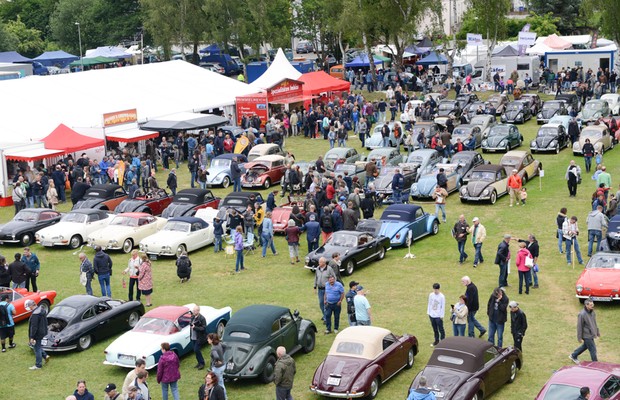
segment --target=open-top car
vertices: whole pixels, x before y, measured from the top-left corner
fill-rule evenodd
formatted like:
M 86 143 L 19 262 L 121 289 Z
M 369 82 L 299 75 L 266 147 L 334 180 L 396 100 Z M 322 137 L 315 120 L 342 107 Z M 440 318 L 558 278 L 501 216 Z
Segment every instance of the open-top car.
M 530 142 L 530 149 L 532 153 L 537 152 L 554 152 L 558 154 L 560 150 L 570 145 L 570 140 L 564 125 L 558 124 L 545 124 L 539 128 L 536 138 Z
M 183 216 L 192 216 L 200 209 L 209 207 L 214 208 L 218 208 L 221 199 L 213 194 L 211 190 L 196 188 L 192 188 L 188 189 L 182 189 L 173 196 L 173 200 L 169 205 L 162 213 L 162 218 L 169 218 Z
M 523 362 L 521 352 L 511 346 L 504 348 L 497 347 L 488 342 L 473 338 L 456 336 L 457 337 L 447 337 L 436 345 L 426 366 L 417 375 L 410 386 L 410 390 L 418 388 L 420 376 L 426 377 L 428 389 L 434 392 L 436 398 L 448 400 L 465 399 L 482 400 L 489 397 L 507 383 L 511 383 L 515 380 L 517 373 L 522 367 Z
M 329 150 L 325 153 L 324 160 L 325 168 L 330 171 L 334 171 L 334 166 L 337 160 L 344 159 L 344 163 L 354 163 L 358 161 L 363 161 L 362 156 L 358 153 L 356 149 L 348 147 L 336 147 Z
M 371 263 L 376 260 L 383 260 L 385 256 L 386 251 L 391 248 L 389 238 L 379 235 L 375 232 L 341 230 L 333 233 L 325 244 L 308 254 L 305 259 L 305 267 L 314 271 L 318 267 L 319 259 L 323 257 L 329 262 L 331 260 L 334 253 L 340 253 L 341 265 L 340 269 L 343 275 L 351 275 L 357 267 Z
M 162 228 L 166 223 L 166 219 L 154 216 L 144 213 L 123 213 L 115 216 L 108 225 L 90 234 L 88 238 L 88 242 L 90 246 L 100 246 L 104 249 L 115 250 L 121 250 L 125 253 L 130 253 L 133 248 L 144 238 L 153 234 Z
M 249 162 L 244 165 L 245 173 L 241 178 L 241 184 L 243 188 L 256 188 L 258 187 L 268 189 L 273 183 L 277 183 L 281 181 L 284 175 L 286 169 L 285 158 L 279 155 L 269 155 L 256 158 L 254 161 Z
M 134 368 L 136 359 L 141 358 L 145 360 L 147 370 L 157 366 L 161 353 L 161 345 L 164 341 L 170 344 L 170 349 L 180 357 L 193 350 L 193 345 L 190 339 L 190 323 L 192 316 L 192 310 L 195 304 L 188 304 L 183 306 L 174 306 L 170 305 L 158 307 L 146 313 L 131 331 L 125 333 L 110 344 L 105 350 L 105 359 L 104 364 L 130 368 Z M 221 338 L 227 323 L 230 319 L 232 310 L 229 306 L 218 309 L 208 306 L 200 306 L 200 314 L 205 317 L 207 326 L 206 333 L 217 333 Z
M 48 227 L 57 223 L 61 220 L 61 215 L 59 212 L 45 208 L 28 208 L 20 211 L 14 216 L 12 220 L 0 226 L 0 244 L 11 243 L 16 243 L 22 246 L 27 246 L 35 242 L 35 233 L 39 230 Z
M 487 99 L 487 102 L 491 104 L 496 111 L 496 115 L 500 115 L 503 114 L 506 106 L 509 102 L 508 96 L 504 94 L 494 94 Z
M 564 100 L 547 100 L 543 105 L 541 109 L 537 115 L 537 124 L 543 124 L 548 123 L 550 119 L 557 115 L 568 115 L 566 103 Z
M 47 312 L 49 312 L 50 308 L 54 301 L 57 294 L 56 291 L 45 291 L 31 292 L 23 288 L 18 288 L 14 289 L 6 287 L 0 287 L 0 296 L 7 294 L 9 297 L 8 301 L 15 307 L 16 314 L 13 317 L 13 321 L 16 323 L 29 318 L 32 312 L 25 309 L 25 302 L 28 300 L 33 300 L 36 304 Z
M 476 115 L 470 120 L 469 125 L 477 126 L 481 129 L 482 139 L 488 136 L 489 132 L 493 127 L 497 125 L 496 117 L 488 114 L 482 115 Z
M 264 200 L 261 193 L 257 192 L 230 192 L 224 199 L 221 203 L 218 211 L 218 215 L 224 222 L 226 213 L 230 208 L 234 208 L 237 212 L 242 213 L 246 210 L 248 205 L 254 206 L 254 203 L 264 204 Z
M 269 155 L 274 155 L 287 156 L 284 152 L 278 145 L 273 143 L 267 144 L 259 144 L 252 147 L 248 154 L 247 159 L 249 162 L 253 161 L 257 158 Z
M 481 146 L 482 140 L 482 133 L 480 127 L 476 125 L 466 124 L 461 124 L 454 128 L 451 138 L 451 142 L 454 147 L 459 140 L 464 146 L 470 140 L 470 136 L 474 140 L 474 144 L 473 148 L 477 148 Z
M 522 180 L 523 186 L 528 181 L 539 174 L 542 167 L 542 163 L 535 159 L 533 157 L 529 152 L 523 151 L 510 151 L 500 158 L 500 165 L 504 167 L 507 175 L 510 175 L 515 168 Z
M 487 137 L 482 140 L 482 153 L 492 151 L 508 151 L 521 145 L 523 141 L 523 137 L 516 126 L 511 124 L 500 124 L 491 128 Z
M 62 246 L 67 246 L 72 249 L 76 249 L 85 242 L 89 235 L 93 232 L 107 226 L 113 216 L 110 212 L 96 209 L 76 209 L 62 216 L 60 222 L 39 230 L 35 235 L 36 241 L 45 247 Z
M 237 158 L 240 168 L 248 161 L 246 156 L 242 154 L 227 153 L 218 156 L 213 159 L 208 170 L 209 174 L 207 176 L 206 187 L 221 186 L 226 189 L 232 182 L 232 177 L 231 166 L 234 158 Z
M 459 191 L 460 199 L 463 203 L 470 201 L 489 201 L 492 205 L 496 202 L 498 197 L 507 194 L 508 190 L 507 184 L 508 176 L 505 169 L 502 165 L 484 164 L 474 168 L 466 185 L 462 186 Z
M 134 212 L 142 212 L 154 215 L 161 215 L 164 210 L 169 206 L 173 199 L 164 189 L 158 189 L 144 193 L 141 191 L 136 191 L 136 195 L 130 199 L 128 198 L 122 201 L 115 209 L 115 213 Z
M 277 358 L 276 351 L 278 346 L 284 346 L 289 356 L 301 350 L 304 354 L 314 351 L 317 328 L 313 322 L 300 316 L 298 310 L 293 313 L 287 308 L 273 305 L 252 305 L 237 311 L 229 321 L 222 338 L 225 350 L 224 355 L 224 378 L 232 380 L 258 378 L 265 383 L 273 381 Z
M 518 100 L 512 102 L 507 105 L 505 110 L 501 117 L 501 123 L 524 123 L 531 118 L 531 110 L 528 102 L 522 100 Z
M 620 364 L 601 362 L 589 362 L 583 361 L 578 365 L 564 366 L 556 370 L 537 395 L 535 400 L 555 400 L 578 399 L 580 396 L 580 389 L 585 386 L 590 389 L 590 393 L 589 400 L 618 400 L 620 397 Z
M 595 301 L 607 302 L 614 301 L 620 301 L 620 253 L 614 252 L 605 252 L 601 251 L 592 255 L 576 282 L 576 296 L 581 302 L 589 298 Z
M 418 342 L 415 336 L 405 334 L 399 337 L 386 329 L 373 326 L 353 326 L 345 329 L 336 336 L 326 357 L 316 370 L 310 387 L 311 391 L 322 396 L 338 398 L 365 398 L 374 399 L 379 391 L 379 387 L 402 370 L 413 366 L 415 356 L 418 352 Z
M 412 241 L 418 240 L 428 235 L 434 235 L 438 233 L 439 229 L 439 219 L 433 214 L 426 213 L 421 206 L 412 204 L 394 204 L 387 207 L 383 212 L 379 220 L 379 234 L 387 238 L 391 247 L 405 246 L 410 231 Z
M 603 94 L 600 99 L 605 101 L 607 102 L 612 115 L 619 115 L 620 113 L 620 94 L 616 93 L 606 93 L 608 94 Z
M 537 115 L 537 114 L 542 108 L 543 103 L 538 94 L 534 93 L 525 93 L 521 95 L 521 99 L 525 99 L 529 100 L 531 115 L 533 116 Z
M 600 99 L 593 99 L 586 102 L 586 103 L 577 117 L 579 119 L 585 124 L 596 121 L 600 118 L 610 116 L 611 112 L 607 101 Z
M 294 206 L 298 206 L 302 214 L 305 214 L 303 207 L 306 196 L 295 196 L 289 195 L 286 202 L 276 207 L 272 211 L 272 217 L 273 227 L 274 233 L 284 233 L 288 226 L 288 222 L 291 218 L 291 214 Z
M 140 251 L 148 254 L 152 254 L 164 256 L 174 256 L 178 257 L 184 252 L 191 252 L 213 243 L 214 239 L 213 226 L 200 218 L 194 217 L 175 217 L 169 219 L 161 230 L 151 235 L 146 237 L 139 242 Z
M 91 186 L 86 192 L 82 200 L 78 201 L 73 207 L 72 209 L 77 209 L 90 208 L 113 211 L 120 203 L 128 197 L 127 193 L 122 186 L 115 184 L 107 183 L 109 184 L 99 184 Z
M 578 141 L 574 142 L 572 149 L 574 155 L 583 155 L 582 150 L 586 139 L 589 139 L 591 144 L 594 146 L 595 151 L 601 154 L 614 147 L 614 143 L 613 138 L 607 126 L 603 124 L 597 125 L 596 124 L 585 126 L 582 130 Z
M 401 197 L 402 201 L 406 202 L 410 194 L 410 186 L 417 180 L 418 164 L 411 164 L 403 163 L 396 166 L 386 166 L 382 167 L 379 174 L 373 182 L 379 200 L 383 204 L 391 204 L 394 202 L 393 195 L 392 181 L 395 174 L 397 168 L 404 177 L 403 191 L 402 189 Z
M 442 168 L 447 178 L 447 191 L 449 194 L 459 189 L 462 182 L 461 175 L 462 169 L 456 164 L 437 164 L 433 170 L 420 176 L 416 183 L 412 183 L 410 194 L 413 199 L 431 198 L 437 184 L 437 175 Z
M 97 297 L 86 295 L 75 295 L 64 299 L 55 306 L 48 315 L 48 333 L 42 340 L 43 349 L 49 352 L 62 352 L 77 349 L 81 351 L 89 348 L 94 343 L 135 327 L 144 312 L 144 306 L 138 301 L 129 301 L 117 300 L 106 297 Z

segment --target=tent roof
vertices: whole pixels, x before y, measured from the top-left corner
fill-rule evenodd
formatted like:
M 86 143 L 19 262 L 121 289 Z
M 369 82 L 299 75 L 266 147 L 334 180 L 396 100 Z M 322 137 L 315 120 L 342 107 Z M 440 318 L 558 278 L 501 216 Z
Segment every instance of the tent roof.
M 111 133 L 106 130 L 105 134 L 108 140 L 126 143 L 139 141 L 158 137 L 160 132 L 150 132 L 138 129 L 128 129 Z
M 60 50 L 58 51 L 51 51 L 45 52 L 33 59 L 37 61 L 60 60 L 76 60 L 80 57 L 65 52 L 65 51 Z
M 427 47 L 425 48 L 429 48 L 433 47 L 433 43 L 430 38 L 426 37 L 425 37 L 420 41 L 418 42 L 416 46 L 422 48 Z
M 447 64 L 447 60 L 446 57 L 433 51 L 434 52 L 430 52 L 427 56 L 416 62 L 417 65 L 423 65 L 427 66 L 430 65 L 443 64 Z
M 23 56 L 15 51 L 9 51 L 7 52 L 0 52 L 0 62 L 9 63 L 30 62 L 33 60 L 31 59 Z
M 551 34 L 553 35 L 548 36 L 543 42 L 545 45 L 553 49 L 567 49 L 571 47 L 572 47 L 572 43 L 559 37 L 559 36 L 555 34 Z
M 221 48 L 216 44 L 212 44 L 198 51 L 201 53 L 219 53 L 221 52 Z
M 345 67 L 350 68 L 361 67 L 365 67 L 370 65 L 368 55 L 365 53 L 360 53 L 350 62 L 345 64 Z M 378 56 L 373 55 L 373 59 L 375 64 L 379 64 L 383 65 L 383 61 L 379 58 L 376 57 Z
M 538 42 L 533 46 L 526 49 L 526 53 L 532 55 L 543 55 L 548 52 L 553 51 L 555 50 L 546 45 L 541 41 L 542 42 Z
M 95 49 L 90 49 L 86 51 L 85 58 L 93 58 L 101 56 L 119 59 L 124 58 L 130 58 L 131 54 L 127 53 L 124 48 L 120 47 L 110 46 L 102 46 Z
M 336 91 L 348 91 L 350 88 L 350 82 L 333 77 L 322 71 L 304 73 L 299 80 L 304 82 L 303 88 L 304 94 L 308 94 L 315 95 L 323 92 Z
M 118 59 L 116 58 L 112 58 L 100 56 L 95 57 L 83 58 L 82 60 L 78 59 L 70 63 L 71 66 L 82 66 L 80 65 L 89 66 L 103 64 L 114 63 L 118 61 Z
M 103 139 L 82 135 L 61 123 L 57 128 L 53 130 L 50 134 L 42 139 L 47 149 L 59 149 L 66 153 L 72 153 L 77 151 L 89 149 L 102 146 L 106 143 Z
M 496 57 L 514 57 L 519 55 L 519 50 L 515 47 L 511 45 L 508 45 L 498 50 L 493 52 L 493 56 Z
M 286 57 L 282 49 L 279 48 L 273 61 L 267 70 L 257 79 L 250 84 L 250 86 L 256 89 L 268 89 L 285 79 L 299 80 L 302 74 L 298 70 L 294 68 Z
M 202 114 L 182 112 L 181 113 L 173 114 L 154 119 L 147 122 L 141 126 L 141 129 L 150 131 L 187 130 L 201 129 L 225 124 L 228 120 L 227 118 L 209 114 Z
M 48 149 L 42 146 L 34 148 L 31 147 L 26 149 L 22 148 L 9 149 L 4 152 L 5 157 L 7 160 L 20 161 L 35 161 L 51 157 L 62 156 L 64 152 L 62 150 Z

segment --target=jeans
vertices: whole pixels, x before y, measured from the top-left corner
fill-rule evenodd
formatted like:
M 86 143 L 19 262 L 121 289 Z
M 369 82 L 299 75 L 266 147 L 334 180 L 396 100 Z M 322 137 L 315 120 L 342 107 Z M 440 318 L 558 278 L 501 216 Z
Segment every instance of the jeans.
M 582 344 L 576 349 L 574 351 L 571 355 L 576 360 L 578 356 L 587 350 L 589 350 L 592 362 L 593 361 L 598 361 L 597 357 L 597 353 L 596 346 L 594 340 L 595 339 L 585 339 L 584 337 Z
M 386 122 L 386 111 L 379 111 L 379 115 L 378 122 Z
M 220 235 L 215 235 L 214 240 L 214 252 L 218 253 L 216 252 L 222 251 L 222 236 Z
M 585 164 L 586 172 L 590 172 L 591 168 L 592 158 L 592 156 L 584 156 L 584 160 Z
M 325 301 L 324 297 L 325 293 L 325 289 L 318 288 L 317 291 L 318 298 L 320 310 L 321 310 L 322 319 L 325 319 Z
M 12 287 L 13 289 L 24 288 L 25 288 L 25 286 L 26 282 L 24 281 L 25 282 L 17 283 L 13 282 Z
M 129 301 L 133 301 L 134 286 L 135 284 L 136 290 L 136 301 L 140 301 L 141 296 L 141 292 L 138 288 L 138 278 L 131 278 L 130 276 L 129 283 L 129 288 L 128 297 Z
M 459 262 L 462 263 L 469 257 L 465 251 L 465 248 L 466 240 L 460 240 L 462 241 L 457 241 L 457 245 L 459 253 Z
M 236 250 L 237 254 L 236 259 L 236 263 L 235 272 L 239 272 L 239 270 L 241 270 L 245 269 L 244 266 L 244 258 L 243 249 L 239 250 Z
M 482 255 L 481 250 L 483 243 L 475 243 L 474 246 L 475 250 L 474 265 L 478 265 L 480 263 L 484 262 L 483 256 Z
M 282 387 L 276 386 L 276 400 L 293 400 L 293 398 L 291 394 L 291 389 Z
M 326 330 L 331 332 L 331 317 L 333 312 L 334 318 L 334 329 L 337 330 L 339 329 L 339 322 L 341 310 L 341 306 L 336 303 L 327 303 L 325 306 L 325 314 Z
M 201 351 L 202 346 L 199 340 L 191 340 L 193 348 L 194 353 L 198 364 L 202 366 L 206 365 L 205 364 L 205 361 Z
M 179 395 L 178 386 L 177 382 L 166 383 L 162 382 L 161 384 L 162 390 L 162 399 L 164 400 L 168 400 L 168 395 L 169 387 L 172 394 L 172 396 L 174 400 L 179 400 Z
M 454 336 L 465 336 L 465 332 L 466 324 L 453 324 L 453 332 Z
M 495 345 L 495 335 L 497 332 L 498 342 L 497 340 L 497 345 L 502 348 L 503 342 L 504 323 L 496 323 L 490 320 L 489 319 L 488 340 L 491 344 Z
M 101 289 L 102 296 L 106 296 L 111 297 L 112 295 L 111 290 L 110 279 L 110 275 L 109 273 L 107 274 L 99 274 L 98 277 L 99 282 Z
M 370 176 L 366 176 L 365 181 L 365 187 L 368 187 L 369 183 L 373 182 L 375 179 L 374 177 Z
M 565 239 L 566 245 L 566 251 L 567 263 L 570 264 L 572 263 L 572 250 L 571 246 L 574 245 L 574 250 L 576 254 L 579 264 L 583 264 L 583 261 L 578 242 L 576 238 L 571 238 L 573 239 Z
M 518 271 L 519 279 L 519 294 L 522 294 L 522 289 L 523 281 L 525 281 L 525 293 L 529 295 L 529 289 L 531 285 L 531 270 L 529 271 Z
M 596 240 L 597 244 L 595 252 L 599 252 L 602 238 L 602 231 L 600 230 L 599 230 L 592 229 L 588 230 L 588 256 L 590 257 L 592 254 L 592 249 L 594 241 Z
M 382 140 L 382 147 L 389 147 L 389 136 L 387 137 L 383 137 Z
M 85 284 L 86 294 L 89 295 L 93 295 L 92 286 L 92 278 L 87 277 L 86 286 Z
M 222 387 L 224 390 L 225 395 L 226 399 L 227 397 L 226 389 L 224 385 L 224 378 L 223 374 L 224 374 L 225 365 L 219 366 L 221 367 L 216 367 L 212 365 L 211 367 L 211 371 L 218 377 L 218 385 Z
M 443 212 L 442 213 L 443 221 L 445 224 L 446 220 L 446 217 L 445 204 L 435 204 L 435 215 L 438 219 L 439 217 L 439 211 Z
M 433 329 L 434 335 L 434 342 L 437 343 L 441 340 L 445 339 L 445 333 L 443 323 L 443 319 L 441 318 L 437 318 L 431 317 L 429 316 L 430 321 Z
M 371 326 L 371 321 L 369 320 L 357 320 L 356 323 L 357 326 Z
M 242 191 L 241 182 L 241 178 L 239 177 L 237 177 L 233 179 L 233 191 L 236 192 L 240 192 Z
M 277 254 L 274 243 L 273 238 L 273 236 L 268 233 L 267 234 L 263 233 L 261 236 L 262 248 L 262 257 L 266 257 L 267 248 L 270 247 L 274 255 Z
M 39 195 L 35 196 L 34 195 L 34 199 L 35 205 L 39 208 L 45 207 L 47 206 L 47 202 L 45 196 Z
M 308 251 L 309 253 L 317 249 L 318 249 L 319 245 L 318 244 L 318 238 L 314 241 L 308 241 Z
M 47 353 L 43 350 L 41 342 L 41 339 L 37 339 L 39 340 L 36 340 L 34 345 L 35 359 L 35 365 L 40 368 L 42 367 L 42 362 L 44 358 L 47 358 Z
M 467 316 L 468 324 L 468 336 L 470 337 L 474 337 L 475 332 L 474 327 L 476 328 L 482 333 L 486 332 L 486 330 L 475 318 L 477 311 L 468 311 L 468 318 Z
M 500 287 L 504 287 L 508 286 L 507 280 L 508 274 L 508 263 L 506 262 L 504 263 L 500 263 L 499 266 L 500 272 L 499 270 L 499 275 L 498 286 Z
M 335 139 L 329 139 L 330 150 L 331 149 L 333 149 L 335 144 Z
M 393 189 L 393 200 L 394 204 L 401 204 L 402 202 L 402 190 L 398 189 Z
M 191 171 L 190 173 L 191 177 L 190 178 L 190 182 L 191 188 L 195 188 L 195 183 L 197 174 L 196 171 Z
M 344 138 L 339 138 L 338 141 L 338 146 L 341 147 L 346 147 L 346 139 Z
M 563 230 L 561 229 L 557 229 L 558 242 L 558 246 L 560 253 L 563 253 L 563 242 L 564 244 Z
M 537 273 L 532 267 L 531 274 L 532 272 L 533 281 L 533 285 L 537 287 L 538 287 L 538 278 Z

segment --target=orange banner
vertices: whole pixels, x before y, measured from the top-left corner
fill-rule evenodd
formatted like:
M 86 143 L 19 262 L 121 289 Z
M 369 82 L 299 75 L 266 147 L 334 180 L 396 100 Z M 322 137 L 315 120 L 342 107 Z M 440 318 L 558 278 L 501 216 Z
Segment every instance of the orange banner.
M 107 113 L 103 115 L 103 119 L 104 127 L 106 127 L 124 124 L 130 123 L 137 122 L 138 119 L 137 114 L 137 109 L 131 109 L 127 110 L 119 111 L 117 112 Z

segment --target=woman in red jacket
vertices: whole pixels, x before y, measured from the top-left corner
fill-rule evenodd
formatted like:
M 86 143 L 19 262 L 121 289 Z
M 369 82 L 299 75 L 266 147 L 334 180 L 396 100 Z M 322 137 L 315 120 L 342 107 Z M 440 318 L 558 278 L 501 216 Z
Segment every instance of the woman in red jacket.
M 157 368 L 157 380 L 158 384 L 161 384 L 162 390 L 162 396 L 163 400 L 168 400 L 168 392 L 170 388 L 174 400 L 179 400 L 178 380 L 180 380 L 180 373 L 179 366 L 180 364 L 178 356 L 172 351 L 170 351 L 170 344 L 166 342 L 161 344 L 162 354 L 159 360 Z
M 531 267 L 526 266 L 526 257 L 532 257 L 530 251 L 526 247 L 526 243 L 520 241 L 519 246 L 519 250 L 517 254 L 516 261 L 516 265 L 518 270 L 519 280 L 519 294 L 522 294 L 522 287 L 524 279 L 526 284 L 525 293 L 529 295 L 529 290 L 531 283 Z

